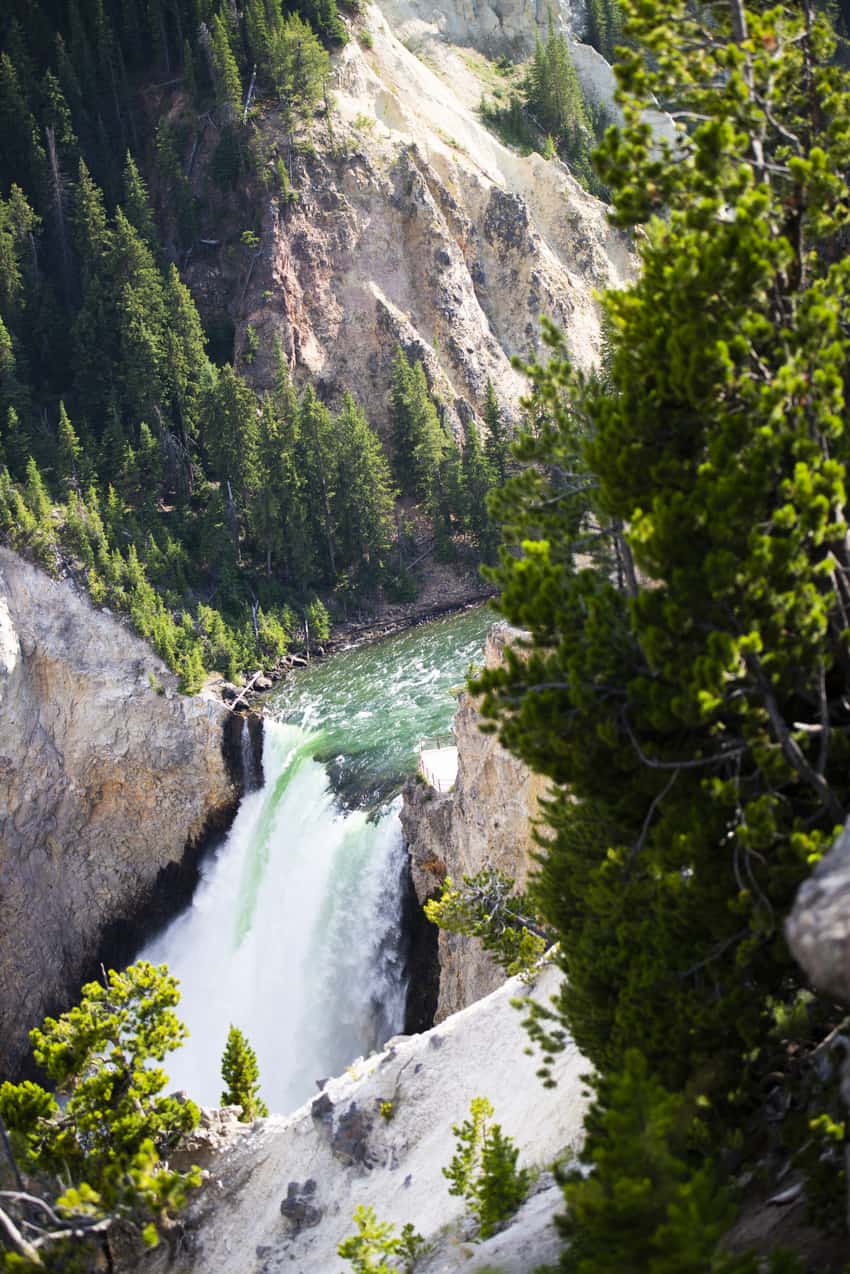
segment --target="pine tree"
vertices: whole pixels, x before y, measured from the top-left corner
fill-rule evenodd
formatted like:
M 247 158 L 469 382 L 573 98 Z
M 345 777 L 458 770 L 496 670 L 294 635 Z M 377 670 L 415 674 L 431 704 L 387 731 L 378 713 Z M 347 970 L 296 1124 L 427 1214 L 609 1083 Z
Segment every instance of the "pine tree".
M 272 400 L 267 397 L 262 405 L 259 422 L 259 471 L 258 489 L 251 502 L 249 520 L 251 533 L 260 546 L 265 558 L 266 577 L 271 577 L 273 564 L 281 555 L 283 544 L 283 523 L 278 492 L 280 481 L 280 470 L 285 459 L 282 455 L 283 445 L 280 426 Z
M 504 486 L 508 476 L 510 452 L 510 436 L 499 405 L 492 382 L 488 379 L 486 390 L 483 416 L 487 431 L 485 442 L 485 451 L 496 485 Z
M 305 491 L 313 532 L 314 542 L 321 545 L 325 564 L 323 576 L 326 581 L 335 582 L 337 571 L 334 530 L 333 503 L 335 499 L 336 443 L 332 421 L 327 409 L 319 400 L 312 386 L 307 386 L 300 404 L 298 429 L 301 452 L 301 467 L 305 482 Z
M 234 546 L 239 544 L 239 520 L 245 513 L 258 481 L 258 428 L 256 399 L 253 393 L 230 364 L 225 364 L 208 394 L 202 438 L 209 454 L 213 475 L 219 479 L 226 503 Z
M 427 496 L 446 444 L 446 438 L 429 392 L 422 363 L 416 360 L 412 366 L 399 345 L 393 362 L 391 388 L 391 420 L 396 473 L 401 491 L 412 495 Z
M 240 115 L 242 101 L 242 87 L 238 66 L 231 45 L 226 23 L 219 14 L 212 18 L 210 26 L 208 46 L 213 83 L 217 105 L 226 124 L 233 124 Z
M 182 62 L 183 86 L 191 107 L 195 109 L 198 105 L 198 87 L 195 66 L 195 60 L 192 47 L 188 40 L 184 40 L 182 51 Z
M 271 54 L 271 38 L 264 0 L 247 0 L 244 11 L 245 35 L 249 56 L 263 77 L 267 76 Z
M 222 1106 L 239 1105 L 243 1109 L 239 1119 L 246 1123 L 268 1115 L 268 1108 L 259 1096 L 259 1070 L 255 1053 L 242 1032 L 231 1024 L 221 1066 L 222 1080 L 226 1086 L 220 1098 Z
M 623 30 L 623 14 L 620 0 L 587 0 L 587 29 L 583 39 L 598 50 L 609 62 L 613 60 L 616 47 L 622 42 Z
M 308 504 L 307 475 L 302 471 L 299 405 L 279 343 L 276 350 L 275 388 L 271 400 L 275 423 L 275 448 L 263 452 L 267 463 L 268 479 L 272 485 L 281 515 L 281 546 L 283 577 L 301 591 L 316 577 L 316 546 L 312 532 Z
M 64 403 L 60 401 L 56 456 L 56 470 L 58 479 L 63 486 L 79 493 L 80 487 L 79 464 L 82 450 L 76 433 L 66 411 Z
M 463 530 L 468 516 L 468 503 L 464 478 L 462 454 L 453 438 L 444 447 L 438 464 L 432 476 L 429 503 L 429 510 L 434 526 L 436 556 L 442 560 L 449 561 L 456 557 L 455 536 Z
M 336 0 L 296 0 L 296 9 L 305 22 L 310 24 L 327 47 L 347 43 L 348 36 L 345 27 L 338 14 Z
M 349 568 L 373 581 L 392 538 L 393 491 L 389 466 L 380 441 L 349 394 L 345 394 L 342 409 L 335 422 L 337 440 L 335 521 L 339 547 L 338 566 Z
M 47 189 L 47 157 L 39 137 L 39 130 L 20 83 L 17 71 L 8 54 L 4 51 L 0 56 L 0 182 L 3 190 L 8 191 L 12 183 L 17 183 L 37 206 L 41 205 Z
M 125 164 L 122 177 L 123 187 L 122 207 L 127 219 L 151 251 L 156 253 L 158 249 L 158 239 L 147 188 L 129 151 L 126 155 Z
M 167 315 L 162 277 L 150 249 L 119 207 L 115 214 L 109 266 L 109 291 L 115 306 L 112 318 L 119 347 L 116 381 L 122 410 L 132 418 L 155 419 L 167 397 L 168 364 Z
M 494 477 L 487 458 L 481 447 L 477 427 L 474 421 L 469 421 L 465 428 L 465 437 L 462 455 L 462 467 L 465 503 L 465 523 L 481 553 L 487 559 L 491 559 L 494 530 L 488 510 L 487 498 L 494 482 Z
M 2 442 L 5 462 L 13 478 L 21 481 L 25 475 L 27 462 L 32 446 L 32 440 L 17 411 L 13 406 L 8 406 L 3 423 Z
M 508 748 L 555 783 L 544 817 L 549 835 L 535 891 L 542 913 L 559 935 L 564 982 L 556 1019 L 536 1023 L 540 1043 L 558 1048 L 557 1029 L 567 1030 L 596 1070 L 603 1118 L 590 1123 L 587 1153 L 598 1168 L 568 1191 L 575 1232 L 563 1270 L 617 1269 L 617 1251 L 658 1253 L 649 1270 L 728 1268 L 696 1246 L 712 1193 L 701 1185 L 705 1145 L 732 1151 L 736 1172 L 767 1086 L 777 1083 L 771 1032 L 796 1001 L 803 982 L 781 937 L 781 917 L 850 809 L 845 572 L 850 569 L 846 379 L 850 285 L 843 247 L 850 218 L 844 140 L 850 127 L 850 96 L 826 21 L 793 9 L 713 5 L 711 29 L 685 1 L 643 0 L 630 6 L 631 30 L 645 47 L 626 51 L 621 62 L 623 126 L 608 133 L 596 161 L 613 191 L 615 225 L 637 227 L 641 271 L 634 284 L 604 297 L 611 346 L 605 376 L 581 376 L 550 327 L 550 362 L 529 372 L 549 422 L 519 444 L 528 469 L 508 486 L 510 547 L 498 571 L 503 614 L 532 634 L 525 648 L 475 683 Z M 660 1219 L 629 1205 L 644 1190 L 659 1128 L 651 1118 L 634 1132 L 636 1101 L 668 1112 L 668 1098 L 685 1103 L 689 1160 L 681 1171 L 691 1187 Z M 677 120 L 678 140 L 657 146 L 643 114 L 662 93 Z M 808 1044 L 782 1036 L 782 1057 L 811 1046 L 818 1033 L 806 1028 Z M 678 1171 L 661 1144 L 657 1161 L 675 1188 Z M 833 1007 L 814 1000 L 809 1023 L 829 1021 Z M 795 1100 L 780 1078 L 771 1100 Z M 653 1234 L 624 1238 L 624 1220 Z M 643 1058 L 637 1069 L 629 1057 L 636 1040 Z
M 550 13 L 548 36 L 544 47 L 537 36 L 534 55 L 527 74 L 524 89 L 528 109 L 541 132 L 552 135 L 561 153 L 583 174 L 590 174 L 589 155 L 593 134 L 589 117 L 574 65 L 565 36 L 556 30 Z
M 203 389 L 211 374 L 210 363 L 205 351 L 205 336 L 197 308 L 189 290 L 182 281 L 175 265 L 171 264 L 167 268 L 163 285 L 163 297 L 165 309 L 165 342 L 166 354 L 165 377 L 172 403 L 175 422 L 182 442 L 186 446 L 197 434 Z
M 73 220 L 77 252 L 82 266 L 84 282 L 96 275 L 105 266 L 105 258 L 110 246 L 111 239 L 103 194 L 92 178 L 85 162 L 81 160 L 74 195 Z
M 320 100 L 330 69 L 330 58 L 308 23 L 304 22 L 296 13 L 291 13 L 270 38 L 269 71 L 274 88 L 289 111 L 309 113 Z
M 51 502 L 40 471 L 34 459 L 30 456 L 26 465 L 26 480 L 25 495 L 27 506 L 34 517 L 39 527 L 45 526 L 49 523 L 51 512 Z

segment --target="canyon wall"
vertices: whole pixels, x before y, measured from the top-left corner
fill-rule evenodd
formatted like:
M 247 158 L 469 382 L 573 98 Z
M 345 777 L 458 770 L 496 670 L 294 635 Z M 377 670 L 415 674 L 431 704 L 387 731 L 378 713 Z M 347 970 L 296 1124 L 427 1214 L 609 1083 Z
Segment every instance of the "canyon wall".
M 259 151 L 265 157 L 268 185 L 256 191 L 258 243 L 250 249 L 240 244 L 237 227 L 211 222 L 205 232 L 213 245 L 195 253 L 185 273 L 205 315 L 229 312 L 235 317 L 237 362 L 252 347 L 240 368 L 260 389 L 272 385 L 277 341 L 297 382 L 312 381 L 325 401 L 338 402 L 345 388 L 353 393 L 380 432 L 387 429 L 391 365 L 397 345 L 421 361 L 454 433 L 482 412 L 487 381 L 492 380 L 503 407 L 516 417 L 526 380 L 511 364 L 511 357 L 532 358 L 543 352 L 539 317 L 546 314 L 564 331 L 567 347 L 578 366 L 591 367 L 599 350 L 599 312 L 594 292 L 627 281 L 633 260 L 627 238 L 608 224 L 604 205 L 580 186 L 562 162 L 509 149 L 486 127 L 479 113 L 481 96 L 505 81 L 458 20 L 443 33 L 434 10 L 426 23 L 410 7 L 387 2 L 364 7 L 354 39 L 334 57 L 331 115 L 312 122 L 309 141 L 295 142 L 274 110 L 260 121 Z M 288 201 L 274 193 L 276 164 L 286 165 L 297 198 Z
M 175 678 L 145 644 L 108 613 L 95 609 L 69 582 L 58 582 L 0 547 L 0 906 L 0 1078 L 16 1073 L 27 1053 L 29 1029 L 76 999 L 81 980 L 94 973 L 101 955 L 131 956 L 141 914 L 150 925 L 162 900 L 188 894 L 194 879 L 196 858 L 206 836 L 229 821 L 239 797 L 239 739 L 231 738 L 234 766 L 225 759 L 225 740 L 243 725 L 216 700 L 178 695 Z
M 414 887 L 420 905 L 438 892 L 446 875 L 457 882 L 490 864 L 514 879 L 522 889 L 532 866 L 534 849 L 533 824 L 548 781 L 525 766 L 502 747 L 495 735 L 480 732 L 482 719 L 471 696 L 463 692 L 454 721 L 458 753 L 458 773 L 452 792 L 442 793 L 418 780 L 406 784 L 401 818 L 410 855 Z M 440 931 L 438 942 L 439 989 L 435 1020 L 440 1021 L 494 990 L 504 979 L 504 973 L 476 939 Z M 492 667 L 500 661 L 505 644 L 520 635 L 503 622 L 491 629 L 485 648 L 485 664 Z

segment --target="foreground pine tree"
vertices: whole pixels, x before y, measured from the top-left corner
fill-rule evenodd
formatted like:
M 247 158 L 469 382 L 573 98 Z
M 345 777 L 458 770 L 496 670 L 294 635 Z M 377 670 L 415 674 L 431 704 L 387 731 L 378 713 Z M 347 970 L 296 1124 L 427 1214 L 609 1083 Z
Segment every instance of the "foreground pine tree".
M 814 1145 L 819 1189 L 833 1189 L 831 1216 L 840 1218 L 844 1128 L 832 1146 L 818 1131 L 832 1098 L 809 1050 L 839 1022 L 833 1006 L 800 995 L 803 981 L 783 942 L 781 917 L 850 808 L 849 512 L 846 482 L 850 275 L 845 245 L 850 213 L 850 97 L 827 21 L 797 3 L 771 8 L 724 0 L 702 5 L 698 19 L 686 0 L 630 2 L 628 36 L 637 43 L 618 67 L 625 124 L 609 131 L 597 161 L 620 226 L 641 226 L 638 282 L 605 298 L 610 348 L 605 376 L 583 376 L 571 368 L 555 332 L 549 366 L 530 369 L 536 401 L 549 415 L 520 448 L 535 467 L 515 481 L 505 505 L 509 549 L 498 572 L 503 613 L 531 632 L 531 650 L 477 683 L 508 747 L 559 785 L 544 814 L 550 834 L 536 889 L 542 916 L 558 932 L 565 979 L 554 1024 L 537 1021 L 541 1043 L 558 1046 L 546 1027 L 566 1027 L 598 1071 L 601 1108 L 645 1065 L 645 1091 L 658 1082 L 692 1122 L 675 1151 L 696 1174 L 710 1146 L 721 1179 L 766 1127 L 762 1105 L 771 1077 L 792 1070 L 797 1117 L 776 1128 L 783 1153 L 799 1167 Z M 564 1269 L 602 1269 L 603 1236 L 620 1224 L 625 1188 L 615 1159 L 597 1154 L 606 1130 L 597 1117 L 586 1150 L 597 1171 L 570 1189 L 571 1216 L 594 1215 L 597 1239 L 565 1256 Z M 672 1261 L 674 1214 L 658 1223 L 644 1212 L 659 1270 L 690 1268 L 682 1252 Z M 642 113 L 659 99 L 676 111 L 676 137 L 659 144 Z M 802 1002 L 807 1020 L 789 1069 L 781 1025 Z M 705 1231 L 713 1205 L 695 1175 L 689 1197 Z M 693 1246 L 693 1268 L 718 1268 Z
M 221 1072 L 223 1081 L 226 1087 L 221 1096 L 221 1105 L 239 1105 L 242 1109 L 240 1119 L 246 1123 L 268 1115 L 268 1108 L 259 1096 L 259 1070 L 254 1050 L 240 1030 L 231 1024 L 222 1061 Z

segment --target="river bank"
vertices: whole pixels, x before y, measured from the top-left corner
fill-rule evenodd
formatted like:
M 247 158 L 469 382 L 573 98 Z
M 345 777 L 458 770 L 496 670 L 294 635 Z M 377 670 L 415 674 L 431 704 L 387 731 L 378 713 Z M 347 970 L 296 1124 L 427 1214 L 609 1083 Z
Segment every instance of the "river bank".
M 306 655 L 287 653 L 275 666 L 258 670 L 244 679 L 242 687 L 229 681 L 220 674 L 212 673 L 204 683 L 204 691 L 215 695 L 231 708 L 262 713 L 264 700 L 293 670 L 344 652 L 357 650 L 433 621 L 480 607 L 497 595 L 497 590 L 479 579 L 479 587 L 468 586 L 460 591 L 449 590 L 422 596 L 411 602 L 387 605 L 379 617 L 365 621 L 347 621 L 334 626 L 329 638 Z

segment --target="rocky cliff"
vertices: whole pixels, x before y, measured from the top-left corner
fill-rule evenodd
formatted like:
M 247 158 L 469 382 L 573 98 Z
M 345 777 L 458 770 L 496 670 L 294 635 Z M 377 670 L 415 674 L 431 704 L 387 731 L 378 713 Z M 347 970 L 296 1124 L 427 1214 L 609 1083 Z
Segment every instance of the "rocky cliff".
M 463 692 L 454 720 L 458 754 L 457 776 L 452 792 L 442 793 L 419 781 L 406 784 L 401 818 L 410 854 L 414 887 L 420 905 L 438 892 L 446 875 L 457 881 L 489 864 L 515 879 L 523 888 L 531 866 L 534 849 L 533 826 L 548 781 L 528 769 L 501 746 L 494 735 L 481 733 L 482 720 L 473 699 Z M 435 1020 L 441 1020 L 492 991 L 505 976 L 477 939 L 440 932 L 438 941 L 439 991 Z M 491 629 L 485 648 L 485 664 L 492 667 L 500 661 L 505 644 L 518 634 L 503 622 Z
M 605 208 L 576 182 L 562 163 L 507 149 L 483 123 L 478 110 L 481 98 L 501 82 L 499 69 L 474 46 L 489 47 L 481 26 L 488 6 L 467 6 L 449 23 L 450 9 L 420 17 L 416 6 L 388 1 L 364 7 L 352 40 L 335 58 L 331 115 L 313 122 L 309 139 L 292 140 L 273 110 L 260 121 L 259 151 L 267 164 L 268 187 L 256 193 L 258 244 L 252 251 L 240 246 L 235 223 L 231 243 L 225 243 L 220 222 L 204 231 L 215 243 L 188 263 L 187 278 L 207 315 L 228 311 L 237 318 L 237 356 L 243 356 L 249 327 L 256 346 L 242 368 L 261 387 L 271 383 L 277 338 L 297 380 L 312 380 L 330 401 L 349 388 L 378 428 L 386 427 L 391 362 L 397 343 L 422 360 L 454 430 L 481 410 L 488 377 L 508 410 L 515 409 L 525 381 L 510 365 L 511 356 L 532 356 L 540 350 L 540 315 L 548 315 L 564 329 L 571 354 L 582 367 L 591 364 L 598 352 L 599 318 L 593 291 L 627 279 L 632 261 L 625 237 L 607 224 Z M 297 197 L 293 203 L 270 193 L 278 160 L 287 165 Z M 517 23 L 525 21 L 527 5 L 519 5 Z
M 0 858 L 0 1077 L 15 1073 L 27 1051 L 27 1031 L 49 1012 L 69 1006 L 100 955 L 127 956 L 138 933 L 134 921 L 144 913 L 146 925 L 155 919 L 158 906 L 191 887 L 195 858 L 207 834 L 226 823 L 238 799 L 238 786 L 225 757 L 225 736 L 242 724 L 214 700 L 177 694 L 175 678 L 145 644 L 107 613 L 97 611 L 68 583 L 58 583 L 5 549 L 0 549 Z M 238 768 L 238 738 L 233 749 Z
M 581 1078 L 588 1064 L 570 1040 L 553 1064 L 557 1089 L 545 1090 L 534 1073 L 538 1062 L 524 1051 L 529 1041 L 512 999 L 530 991 L 516 978 L 480 1002 L 424 1034 L 390 1041 L 383 1052 L 357 1061 L 296 1113 L 257 1121 L 248 1132 L 228 1118 L 228 1112 L 205 1112 L 206 1134 L 185 1152 L 190 1161 L 201 1157 L 210 1172 L 206 1185 L 190 1207 L 177 1252 L 159 1251 L 141 1267 L 148 1274 L 187 1270 L 199 1274 L 273 1274 L 283 1270 L 307 1274 L 343 1274 L 336 1246 L 355 1229 L 351 1217 L 357 1205 L 371 1205 L 379 1217 L 400 1227 L 408 1221 L 429 1241 L 429 1249 L 416 1265 L 418 1274 L 499 1270 L 501 1274 L 524 1274 L 546 1262 L 556 1262 L 560 1245 L 553 1218 L 564 1206 L 550 1169 L 557 1159 L 570 1158 L 580 1143 L 587 1097 Z M 466 1118 L 474 1096 L 486 1096 L 494 1107 L 496 1119 L 520 1147 L 520 1165 L 542 1169 L 526 1203 L 508 1229 L 479 1244 L 463 1216 L 464 1202 L 450 1195 L 442 1172 L 456 1149 L 450 1126 Z M 549 966 L 530 993 L 544 1003 L 555 993 L 560 974 Z M 204 1159 L 203 1146 L 212 1144 L 215 1153 Z

